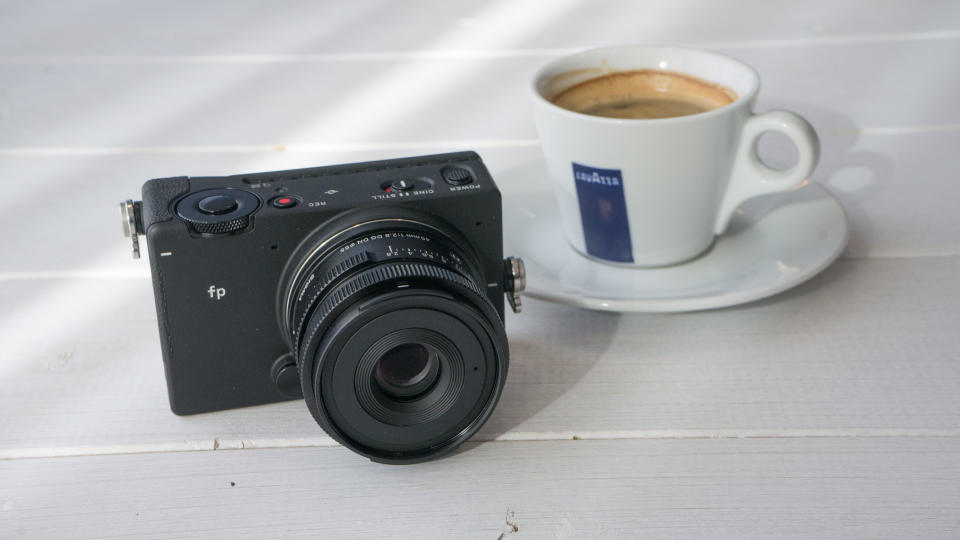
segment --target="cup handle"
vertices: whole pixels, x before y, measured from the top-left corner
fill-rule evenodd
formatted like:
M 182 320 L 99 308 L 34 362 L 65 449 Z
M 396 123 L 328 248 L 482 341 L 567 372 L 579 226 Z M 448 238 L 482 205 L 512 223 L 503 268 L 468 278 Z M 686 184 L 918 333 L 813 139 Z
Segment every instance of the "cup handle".
M 813 128 L 803 117 L 787 111 L 775 110 L 751 116 L 744 124 L 730 180 L 718 211 L 714 231 L 718 235 L 725 233 L 733 214 L 739 205 L 750 198 L 764 194 L 788 190 L 802 184 L 809 176 L 819 160 L 819 140 Z M 767 131 L 779 132 L 789 137 L 797 148 L 798 162 L 788 170 L 778 170 L 765 165 L 759 158 L 757 144 L 760 136 Z

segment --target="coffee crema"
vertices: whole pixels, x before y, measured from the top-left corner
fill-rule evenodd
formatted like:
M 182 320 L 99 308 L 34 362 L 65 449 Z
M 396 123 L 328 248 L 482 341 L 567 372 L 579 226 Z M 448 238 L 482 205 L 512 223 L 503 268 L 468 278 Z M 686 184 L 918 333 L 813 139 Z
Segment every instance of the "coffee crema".
M 689 75 L 665 70 L 644 69 L 615 72 L 582 82 L 559 93 L 550 100 L 554 104 L 572 111 L 595 116 L 626 119 L 651 119 L 677 117 L 700 113 L 728 105 L 738 99 L 737 94 L 727 87 Z

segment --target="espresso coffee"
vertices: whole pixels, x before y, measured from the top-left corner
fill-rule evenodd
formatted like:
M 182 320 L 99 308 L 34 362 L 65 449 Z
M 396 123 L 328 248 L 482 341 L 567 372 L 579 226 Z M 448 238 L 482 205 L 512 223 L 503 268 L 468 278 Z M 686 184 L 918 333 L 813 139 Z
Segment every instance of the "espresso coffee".
M 684 116 L 708 111 L 733 103 L 739 97 L 732 90 L 721 85 L 689 75 L 663 70 L 644 69 L 640 70 L 614 72 L 603 76 L 585 81 L 567 89 L 552 98 L 551 102 L 565 109 L 594 116 L 628 119 L 652 119 Z

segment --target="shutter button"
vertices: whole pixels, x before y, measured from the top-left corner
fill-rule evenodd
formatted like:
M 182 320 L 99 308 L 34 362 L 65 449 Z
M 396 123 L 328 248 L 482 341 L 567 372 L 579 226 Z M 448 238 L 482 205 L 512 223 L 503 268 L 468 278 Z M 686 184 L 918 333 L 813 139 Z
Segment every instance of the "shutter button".
M 238 208 L 238 203 L 233 197 L 226 195 L 213 195 L 202 199 L 198 203 L 198 208 L 202 213 L 210 215 L 222 215 L 233 211 Z

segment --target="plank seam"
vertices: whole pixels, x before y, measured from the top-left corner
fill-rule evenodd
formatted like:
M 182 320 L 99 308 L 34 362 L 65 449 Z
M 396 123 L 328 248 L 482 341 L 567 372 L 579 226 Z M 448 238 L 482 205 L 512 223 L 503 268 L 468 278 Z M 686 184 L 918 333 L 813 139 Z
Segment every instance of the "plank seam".
M 88 280 L 117 279 L 148 280 L 150 276 L 149 270 L 145 268 L 134 268 L 116 267 L 114 268 L 106 268 L 55 270 L 40 270 L 0 271 L 0 282 L 11 281 L 56 280 Z M 842 260 L 854 261 L 861 260 L 925 260 L 960 259 L 960 252 L 949 252 L 945 253 L 908 255 L 886 254 L 879 254 L 867 256 L 841 256 Z
M 173 145 L 132 146 L 101 146 L 25 147 L 10 146 L 0 147 L 0 155 L 14 157 L 104 157 L 133 155 L 236 154 L 276 153 L 367 152 L 401 150 L 434 150 L 445 148 L 470 148 L 475 150 L 528 148 L 540 146 L 537 138 L 503 139 L 490 139 L 462 140 L 389 141 L 344 143 L 285 143 L 251 144 Z M 826 130 L 821 135 L 835 137 L 868 136 L 876 137 L 920 134 L 960 132 L 960 123 L 942 124 L 887 126 L 870 126 L 839 130 Z
M 0 55 L 0 65 L 58 64 L 91 65 L 120 64 L 259 64 L 408 61 L 413 60 L 478 60 L 551 57 L 569 54 L 586 48 L 575 46 L 503 49 L 426 49 L 402 51 L 346 52 L 336 53 L 282 53 L 236 54 L 91 55 Z M 960 30 L 929 30 L 913 32 L 862 34 L 750 40 L 680 42 L 676 45 L 704 48 L 742 50 L 815 46 L 835 46 L 906 42 L 949 41 L 960 39 Z
M 789 429 L 717 430 L 695 429 L 583 431 L 511 432 L 490 438 L 476 437 L 470 443 L 508 443 L 558 441 L 648 440 L 719 440 L 742 439 L 846 439 L 861 438 L 876 439 L 899 438 L 960 438 L 960 428 L 865 428 L 861 429 Z M 209 439 L 189 440 L 154 443 L 0 449 L 0 460 L 139 454 L 204 451 L 338 447 L 338 443 L 325 436 L 296 438 L 233 439 L 217 437 Z

